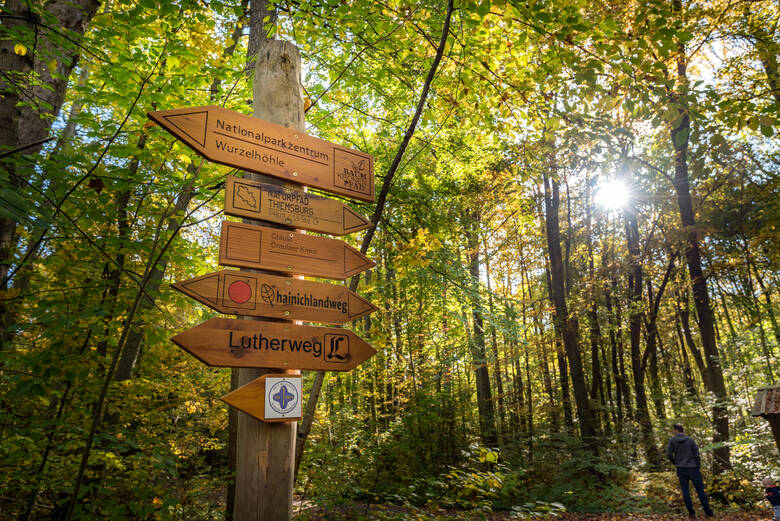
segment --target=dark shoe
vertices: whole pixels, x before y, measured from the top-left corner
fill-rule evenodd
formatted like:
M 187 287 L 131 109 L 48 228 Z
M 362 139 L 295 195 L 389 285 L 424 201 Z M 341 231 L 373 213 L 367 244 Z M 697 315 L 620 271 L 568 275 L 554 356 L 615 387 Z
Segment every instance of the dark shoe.
M 689 513 L 688 516 L 691 519 L 695 519 L 696 516 L 695 513 Z

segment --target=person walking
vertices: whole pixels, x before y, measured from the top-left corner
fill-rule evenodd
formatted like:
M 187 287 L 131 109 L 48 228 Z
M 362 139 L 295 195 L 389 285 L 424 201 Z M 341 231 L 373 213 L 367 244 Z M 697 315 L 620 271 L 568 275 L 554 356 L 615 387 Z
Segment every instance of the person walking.
M 700 470 L 700 454 L 696 442 L 685 434 L 683 426 L 679 423 L 673 425 L 673 435 L 668 444 L 666 451 L 666 455 L 675 466 L 684 502 L 690 517 L 694 519 L 695 513 L 691 499 L 689 486 L 692 481 L 695 488 L 703 509 L 707 517 L 714 517 L 708 498 L 704 489 L 703 479 Z
M 766 499 L 769 501 L 773 508 L 774 512 L 774 521 L 780 521 L 780 487 L 777 486 L 777 482 L 771 477 L 767 477 L 762 480 L 762 483 L 765 488 Z

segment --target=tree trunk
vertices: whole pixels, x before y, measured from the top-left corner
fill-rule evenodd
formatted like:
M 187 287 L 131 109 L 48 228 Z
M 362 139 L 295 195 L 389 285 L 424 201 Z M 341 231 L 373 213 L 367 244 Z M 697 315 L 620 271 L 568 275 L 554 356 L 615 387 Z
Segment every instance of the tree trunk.
M 713 405 L 714 443 L 726 443 L 730 440 L 727 404 L 728 398 L 718 348 L 715 337 L 713 313 L 710 305 L 707 284 L 702 267 L 699 239 L 690 191 L 687 156 L 690 128 L 690 117 L 684 97 L 673 91 L 670 101 L 671 107 L 677 110 L 678 116 L 671 130 L 670 137 L 675 150 L 674 161 L 674 183 L 682 226 L 686 236 L 685 256 L 691 281 L 694 301 L 697 312 L 701 338 L 708 366 L 709 380 L 717 402 Z M 687 93 L 688 86 L 687 73 L 687 59 L 685 45 L 681 43 L 678 47 L 677 62 L 677 72 L 680 92 Z M 716 475 L 731 468 L 729 445 L 724 445 L 712 451 L 715 457 L 713 470 Z M 681 0 L 672 0 L 673 10 L 679 15 L 682 10 Z
M 676 315 L 676 321 L 677 343 L 683 364 L 683 374 L 687 393 L 693 397 L 697 397 L 698 395 L 692 375 L 691 367 L 687 351 L 685 345 L 685 340 L 680 326 L 679 315 Z
M 656 445 L 648 404 L 645 387 L 645 365 L 640 343 L 643 312 L 642 307 L 643 270 L 641 261 L 636 213 L 632 210 L 625 210 L 624 215 L 628 250 L 631 264 L 628 279 L 628 291 L 630 302 L 629 329 L 631 348 L 631 362 L 636 400 L 636 417 L 640 427 L 643 448 L 648 465 L 654 469 L 659 469 L 661 462 L 660 454 Z
M 587 313 L 590 345 L 591 349 L 591 378 L 590 399 L 595 409 L 594 414 L 597 423 L 603 429 L 607 427 L 606 404 L 600 356 L 601 332 L 598 313 L 598 304 L 596 274 L 594 266 L 593 228 L 591 211 L 592 207 L 591 188 L 592 184 L 590 178 L 586 178 L 586 185 L 587 189 L 585 206 L 586 212 L 586 241 L 588 257 L 588 294 L 589 304 Z
M 493 294 L 490 273 L 490 265 L 488 261 L 488 253 L 486 241 L 484 245 L 485 259 L 485 269 L 488 298 L 488 307 L 491 319 L 490 330 L 492 357 L 494 376 L 496 384 L 498 415 L 497 433 L 499 445 L 503 445 L 502 441 L 505 434 L 506 423 L 503 382 L 501 376 L 501 360 L 498 347 L 496 328 L 494 322 L 496 320 L 493 299 Z
M 580 432 L 585 444 L 592 452 L 597 453 L 597 429 L 588 398 L 579 343 L 579 334 L 575 323 L 569 316 L 565 294 L 563 264 L 560 242 L 559 217 L 559 186 L 557 181 L 544 172 L 544 192 L 546 235 L 550 262 L 550 275 L 552 302 L 555 308 L 554 321 L 563 339 L 564 348 L 568 359 L 578 418 L 580 422 Z
M 60 35 L 51 39 L 52 30 L 41 30 L 34 20 L 40 19 L 42 10 L 56 22 L 56 29 L 68 33 L 68 39 L 78 41 L 84 34 L 100 4 L 97 0 L 55 0 L 44 3 L 32 3 L 38 8 L 31 12 L 29 2 L 18 0 L 7 0 L 3 7 L 4 15 L 1 19 L 3 34 L 25 30 L 24 34 L 34 35 L 35 40 L 25 41 L 26 54 L 16 53 L 14 48 L 18 41 L 14 39 L 0 40 L 0 138 L 0 151 L 9 151 L 41 141 L 46 137 L 64 101 L 68 79 L 79 59 L 80 50 L 76 45 L 64 44 Z M 0 290 L 6 289 L 8 269 L 16 248 L 16 221 L 2 216 L 0 225 Z M 10 185 L 26 193 L 25 181 L 31 172 L 29 167 L 17 168 L 14 155 L 0 160 L 0 170 L 8 171 Z M 42 148 L 38 145 L 24 150 L 25 154 L 35 154 Z M 54 71 L 48 68 L 52 59 L 56 65 Z
M 648 310 L 646 314 L 645 329 L 647 349 L 649 350 L 650 362 L 650 372 L 652 393 L 652 397 L 655 407 L 657 417 L 662 420 L 666 420 L 666 414 L 664 404 L 664 395 L 658 369 L 658 353 L 660 346 L 658 341 L 657 320 L 662 298 L 673 271 L 676 258 L 676 254 L 671 254 L 669 260 L 664 276 L 655 295 L 653 293 L 652 283 L 648 279 L 647 284 Z
M 52 29 L 41 30 L 36 22 L 43 15 L 54 20 L 57 32 L 64 31 L 70 35 L 68 39 L 77 43 L 81 39 L 100 4 L 97 0 L 53 0 L 49 2 L 32 2 L 20 0 L 6 0 L 3 5 L 0 30 L 2 34 L 27 34 L 31 40 L 20 42 L 14 38 L 0 40 L 0 153 L 23 149 L 24 154 L 34 154 L 39 152 L 53 122 L 58 115 L 65 97 L 68 80 L 79 59 L 80 49 L 75 45 L 65 44 L 60 36 L 51 37 Z M 18 240 L 17 219 L 3 215 L 0 219 L 0 292 L 9 288 L 10 267 L 14 264 Z M 19 161 L 19 154 L 13 153 L 0 159 L 0 183 L 23 196 L 29 192 L 26 182 L 33 172 L 34 164 Z M 0 351 L 11 341 L 9 328 L 16 319 L 15 302 L 0 300 Z M 22 42 L 27 52 L 17 53 L 14 46 Z M 53 70 L 48 69 L 52 59 L 56 66 Z M 26 280 L 17 287 L 26 286 Z
M 480 436 L 484 445 L 488 447 L 495 447 L 499 444 L 495 424 L 495 413 L 488 369 L 483 314 L 479 283 L 480 272 L 479 229 L 479 214 L 475 210 L 464 217 L 464 229 L 466 234 L 469 274 L 471 279 L 470 286 L 473 328 L 473 333 L 471 345 L 472 360 L 475 375 L 480 432 Z

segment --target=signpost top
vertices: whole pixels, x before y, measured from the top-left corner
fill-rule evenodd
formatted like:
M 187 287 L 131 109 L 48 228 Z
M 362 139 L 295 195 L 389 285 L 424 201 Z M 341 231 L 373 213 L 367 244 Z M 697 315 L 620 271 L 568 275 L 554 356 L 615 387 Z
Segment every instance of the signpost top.
M 148 117 L 202 156 L 212 161 L 237 168 L 266 174 L 292 182 L 306 185 L 334 193 L 370 202 L 374 201 L 374 164 L 373 156 L 317 138 L 295 130 L 217 106 L 201 106 L 197 107 L 148 112 Z

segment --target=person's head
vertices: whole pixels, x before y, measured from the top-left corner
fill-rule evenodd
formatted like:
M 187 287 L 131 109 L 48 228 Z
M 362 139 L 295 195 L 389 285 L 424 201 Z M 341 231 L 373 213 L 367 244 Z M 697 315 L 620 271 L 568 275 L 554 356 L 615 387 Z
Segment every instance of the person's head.
M 773 487 L 777 485 L 776 484 L 775 480 L 771 477 L 767 477 L 762 480 L 762 485 L 767 488 Z
M 675 423 L 672 427 L 673 431 L 677 434 L 681 434 L 684 433 L 684 429 L 683 425 L 679 423 Z

